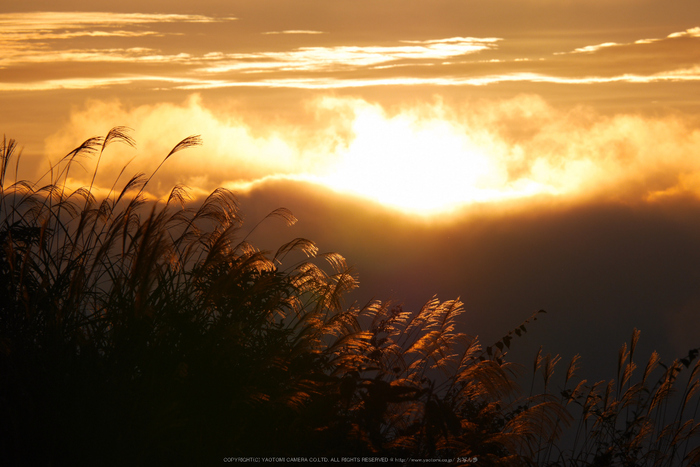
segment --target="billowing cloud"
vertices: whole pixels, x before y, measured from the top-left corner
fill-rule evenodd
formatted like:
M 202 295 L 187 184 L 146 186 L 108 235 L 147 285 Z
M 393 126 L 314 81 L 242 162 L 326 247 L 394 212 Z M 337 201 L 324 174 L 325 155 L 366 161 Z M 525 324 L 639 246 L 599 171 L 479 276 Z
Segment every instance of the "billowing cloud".
M 466 205 L 548 197 L 563 200 L 602 198 L 643 202 L 671 196 L 700 195 L 700 161 L 694 156 L 700 144 L 700 130 L 679 117 L 645 117 L 629 114 L 603 116 L 586 107 L 558 110 L 536 95 L 522 95 L 516 98 L 449 105 L 439 102 L 389 109 L 359 98 L 321 98 L 307 103 L 307 123 L 302 130 L 293 122 L 272 123 L 264 131 L 256 130 L 239 115 L 211 111 L 195 95 L 181 105 L 164 104 L 127 108 L 117 102 L 90 102 L 84 109 L 74 112 L 68 125 L 47 141 L 47 151 L 57 156 L 88 136 L 103 134 L 112 126 L 127 124 L 135 128 L 139 154 L 129 169 L 149 173 L 176 142 L 191 134 L 202 134 L 204 146 L 176 156 L 161 170 L 159 196 L 176 183 L 184 183 L 203 193 L 223 184 L 242 191 L 272 178 L 285 178 L 323 185 L 405 211 L 428 213 L 457 209 Z M 107 187 L 132 152 L 111 148 L 103 167 L 105 175 L 98 180 Z
M 440 104 L 412 107 L 391 116 L 375 105 L 353 103 L 355 136 L 344 153 L 337 172 L 329 176 L 328 184 L 346 191 L 367 196 L 405 210 L 439 211 L 475 202 L 493 202 L 544 195 L 569 199 L 575 198 L 608 197 L 639 201 L 669 194 L 700 193 L 700 163 L 693 155 L 700 140 L 700 130 L 691 128 L 679 118 L 645 118 L 633 115 L 601 116 L 586 108 L 576 108 L 566 112 L 554 109 L 539 97 L 525 95 L 514 99 L 498 101 L 485 101 L 467 109 Z M 346 106 L 349 102 L 342 100 L 337 105 Z
M 117 101 L 89 101 L 83 109 L 74 111 L 67 126 L 47 139 L 45 151 L 50 160 L 56 161 L 61 155 L 69 152 L 78 142 L 93 136 L 104 135 L 111 127 L 127 125 L 134 129 L 133 135 L 137 143 L 138 151 L 116 145 L 105 153 L 97 180 L 104 188 L 110 186 L 126 162 L 131 160 L 127 173 L 150 173 L 179 141 L 190 135 L 201 135 L 205 145 L 178 154 L 164 166 L 159 175 L 159 187 L 151 187 L 151 192 L 160 197 L 176 184 L 186 184 L 199 193 L 210 191 L 221 185 L 244 185 L 267 177 L 299 175 L 313 173 L 327 163 L 325 154 L 333 154 L 337 145 L 343 143 L 338 134 L 342 129 L 337 118 L 315 117 L 329 124 L 304 131 L 290 126 L 282 127 L 270 125 L 265 129 L 253 128 L 234 114 L 218 114 L 203 106 L 198 96 L 194 95 L 181 105 L 165 104 L 146 105 L 129 108 Z M 91 177 L 93 164 L 83 161 L 86 170 L 80 175 L 76 170 L 73 174 L 76 184 Z

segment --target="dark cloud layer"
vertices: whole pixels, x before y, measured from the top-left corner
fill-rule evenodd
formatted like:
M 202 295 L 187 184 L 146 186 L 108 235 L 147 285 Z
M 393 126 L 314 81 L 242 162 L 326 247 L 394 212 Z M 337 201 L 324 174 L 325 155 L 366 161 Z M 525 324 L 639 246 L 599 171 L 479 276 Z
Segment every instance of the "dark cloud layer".
M 684 355 L 687 350 L 700 346 L 700 338 L 694 330 L 700 326 L 700 245 L 696 239 L 700 228 L 700 202 L 687 198 L 664 203 L 631 205 L 600 203 L 565 207 L 554 204 L 500 215 L 477 213 L 459 221 L 426 223 L 357 201 L 337 197 L 328 192 L 287 182 L 268 185 L 240 198 L 243 213 L 251 226 L 275 207 L 288 206 L 300 220 L 293 228 L 283 228 L 281 222 L 263 224 L 252 238 L 269 249 L 299 235 L 316 241 L 321 251 L 335 251 L 344 255 L 359 275 L 361 286 L 351 297 L 363 303 L 372 298 L 402 302 L 407 309 L 415 310 L 435 294 L 443 300 L 460 297 L 465 303 L 464 331 L 480 335 L 486 345 L 496 340 L 541 308 L 549 312 L 530 328 L 529 335 L 515 343 L 521 363 L 529 363 L 540 343 L 549 351 L 569 358 L 578 353 L 582 354 L 587 377 L 611 377 L 618 347 L 628 340 L 634 327 L 642 330 L 641 354 L 659 350 L 665 362 Z

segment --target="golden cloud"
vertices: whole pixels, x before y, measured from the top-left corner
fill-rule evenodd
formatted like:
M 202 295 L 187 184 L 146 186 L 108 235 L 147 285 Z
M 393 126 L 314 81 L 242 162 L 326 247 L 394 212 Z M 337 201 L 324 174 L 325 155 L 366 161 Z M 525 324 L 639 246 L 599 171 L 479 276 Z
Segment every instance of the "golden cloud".
M 153 190 L 161 197 L 176 183 L 184 183 L 203 193 L 222 185 L 241 190 L 279 177 L 325 185 L 339 192 L 361 196 L 401 210 L 425 213 L 450 211 L 474 203 L 494 203 L 543 197 L 565 200 L 600 198 L 644 202 L 666 196 L 700 195 L 700 160 L 695 156 L 700 143 L 700 130 L 679 116 L 651 117 L 629 114 L 603 116 L 586 107 L 555 109 L 537 95 L 522 95 L 508 100 L 487 100 L 450 106 L 440 101 L 391 109 L 362 99 L 325 97 L 307 103 L 304 128 L 292 121 L 256 126 L 234 112 L 213 112 L 195 95 L 180 105 L 164 104 L 127 108 L 118 102 L 93 101 L 73 113 L 67 126 L 47 140 L 47 152 L 54 159 L 84 138 L 105 133 L 112 126 L 127 124 L 133 127 L 139 149 L 109 148 L 97 182 L 108 187 L 125 162 L 134 157 L 128 171 L 149 173 L 179 140 L 191 134 L 202 134 L 204 146 L 179 154 L 165 165 Z
M 14 78 L 0 83 L 0 91 L 39 90 L 87 88 L 153 82 L 153 87 L 198 90 L 232 87 L 249 87 L 319 89 L 357 88 L 372 86 L 478 86 L 516 82 L 561 84 L 644 83 L 695 81 L 700 80 L 697 70 L 699 27 L 669 34 L 662 38 L 642 39 L 629 43 L 605 42 L 546 57 L 534 55 L 513 57 L 499 47 L 504 39 L 496 37 L 452 37 L 422 40 L 405 39 L 371 45 L 323 45 L 291 47 L 286 43 L 279 43 L 277 48 L 256 48 L 253 44 L 244 52 L 233 49 L 213 50 L 203 41 L 198 48 L 185 53 L 172 42 L 157 41 L 126 48 L 124 41 L 141 36 L 178 36 L 179 32 L 159 27 L 165 23 L 208 23 L 229 21 L 233 19 L 194 15 L 121 14 L 115 13 L 40 13 L 0 14 L 0 44 L 4 50 L 0 63 Z M 299 29 L 264 32 L 263 34 L 319 35 L 322 31 Z M 92 39 L 99 36 L 112 37 L 111 46 L 100 48 Z M 67 40 L 84 36 L 88 38 L 82 44 Z M 319 39 L 309 39 L 310 43 L 319 44 Z M 474 58 L 480 51 L 487 55 Z
M 135 129 L 133 134 L 138 146 L 138 151 L 128 148 L 113 147 L 105 155 L 97 181 L 104 186 L 110 186 L 126 161 L 130 161 L 129 172 L 150 173 L 177 142 L 189 135 L 197 134 L 202 136 L 205 145 L 179 154 L 167 163 L 161 171 L 159 177 L 162 189 L 156 191 L 160 196 L 175 184 L 184 184 L 206 192 L 224 184 L 249 182 L 273 175 L 289 175 L 312 173 L 324 164 L 324 155 L 333 153 L 335 145 L 339 144 L 338 127 L 333 126 L 310 133 L 291 127 L 278 128 L 271 124 L 264 129 L 251 127 L 234 114 L 222 115 L 205 108 L 196 94 L 180 105 L 164 103 L 127 108 L 118 101 L 88 101 L 83 109 L 74 111 L 67 126 L 47 139 L 45 152 L 50 159 L 55 161 L 79 142 L 93 136 L 105 134 L 110 128 L 126 124 Z M 91 165 L 85 161 L 85 177 L 91 176 Z
M 236 70 L 256 68 L 260 71 L 270 70 L 299 71 L 320 71 L 373 66 L 399 60 L 441 60 L 473 53 L 492 48 L 499 38 L 468 38 L 456 37 L 454 38 L 425 41 L 401 41 L 409 45 L 383 46 L 344 46 L 322 47 L 304 47 L 282 52 L 265 52 L 234 54 L 226 55 L 227 61 L 199 70 L 208 73 L 218 73 Z

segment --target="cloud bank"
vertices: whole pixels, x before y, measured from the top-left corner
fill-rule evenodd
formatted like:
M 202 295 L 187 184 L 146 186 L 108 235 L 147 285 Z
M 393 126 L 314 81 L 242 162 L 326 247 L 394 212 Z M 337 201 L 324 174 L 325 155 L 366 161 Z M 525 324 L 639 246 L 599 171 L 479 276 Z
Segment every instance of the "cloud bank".
M 442 213 L 477 204 L 547 198 L 565 201 L 602 198 L 631 202 L 648 202 L 667 197 L 700 195 L 700 160 L 695 156 L 700 143 L 700 129 L 680 116 L 650 117 L 631 114 L 602 115 L 583 106 L 557 110 L 537 95 L 522 95 L 509 99 L 473 101 L 449 105 L 439 100 L 430 103 L 387 107 L 359 98 L 323 97 L 306 102 L 304 126 L 282 120 L 260 126 L 234 111 L 213 111 L 195 94 L 181 104 L 159 104 L 128 107 L 116 101 L 93 101 L 74 111 L 67 125 L 47 140 L 46 151 L 54 160 L 91 135 L 104 135 L 111 127 L 126 124 L 134 128 L 139 151 L 123 148 L 109 148 L 103 163 L 104 172 L 97 181 L 108 187 L 126 160 L 133 159 L 129 170 L 149 173 L 179 140 L 191 134 L 202 134 L 204 145 L 181 154 L 166 163 L 159 176 L 161 197 L 175 183 L 184 183 L 200 194 L 224 185 L 241 191 L 277 177 L 324 185 L 340 193 L 358 196 L 407 212 Z

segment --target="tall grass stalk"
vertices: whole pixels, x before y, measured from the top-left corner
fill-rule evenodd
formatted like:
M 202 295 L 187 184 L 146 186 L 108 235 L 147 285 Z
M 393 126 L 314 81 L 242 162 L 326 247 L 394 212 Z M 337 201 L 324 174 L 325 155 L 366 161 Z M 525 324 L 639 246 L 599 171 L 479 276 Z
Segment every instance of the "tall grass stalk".
M 103 138 L 91 138 L 65 156 L 36 182 L 17 179 L 20 154 L 16 142 L 4 139 L 0 151 L 0 465 L 202 465 L 232 456 L 288 456 L 381 455 L 410 458 L 479 460 L 477 465 L 692 465 L 700 460 L 700 450 L 692 442 L 700 429 L 694 420 L 697 415 L 698 363 L 692 367 L 677 410 L 668 404 L 682 370 L 690 366 L 698 351 L 666 368 L 653 385 L 661 359 L 653 353 L 639 382 L 634 382 L 634 351 L 639 334 L 619 354 L 617 383 L 576 381 L 577 358 L 568 366 L 563 389 L 554 389 L 554 374 L 559 357 L 538 352 L 532 371 L 543 376 L 544 392 L 521 393 L 517 368 L 506 358 L 514 339 L 523 335 L 542 310 L 492 344 L 483 348 L 478 339 L 463 332 L 463 302 L 433 298 L 415 312 L 390 303 L 345 304 L 344 297 L 359 284 L 356 276 L 339 253 L 320 254 L 312 240 L 293 238 L 273 252 L 259 250 L 248 241 L 251 230 L 245 230 L 234 194 L 219 188 L 203 200 L 192 203 L 185 186 L 175 186 L 165 201 L 148 200 L 146 188 L 164 163 L 180 151 L 201 143 L 198 137 L 186 138 L 175 146 L 150 175 L 136 174 L 120 185 L 123 168 L 104 197 L 98 196 L 98 173 L 113 142 L 136 146 L 125 127 L 116 127 Z M 73 165 L 91 157 L 97 159 L 87 187 L 72 188 L 68 182 Z M 292 212 L 280 207 L 269 215 L 294 224 Z M 571 448 L 560 434 L 575 429 Z

